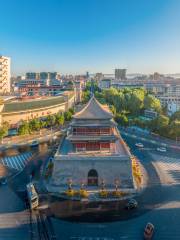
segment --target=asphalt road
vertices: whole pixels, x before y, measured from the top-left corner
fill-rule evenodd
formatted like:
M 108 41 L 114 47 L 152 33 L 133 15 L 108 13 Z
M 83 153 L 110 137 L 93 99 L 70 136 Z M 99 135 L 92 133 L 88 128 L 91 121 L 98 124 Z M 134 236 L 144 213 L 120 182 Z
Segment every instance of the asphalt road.
M 146 141 L 143 142 L 144 146 L 144 149 L 135 148 L 135 143 L 141 141 L 137 138 L 127 136 L 123 136 L 130 147 L 132 152 L 139 160 L 147 172 L 148 174 L 148 185 L 144 192 L 137 197 L 139 204 L 138 210 L 134 210 L 127 214 L 126 219 L 121 218 L 121 209 L 116 211 L 116 221 L 108 222 L 106 218 L 106 222 L 84 223 L 76 222 L 76 220 L 70 221 L 65 221 L 61 219 L 51 218 L 57 239 L 66 240 L 74 239 L 89 240 L 112 240 L 127 239 L 138 240 L 143 239 L 143 230 L 147 222 L 152 222 L 155 226 L 155 231 L 154 240 L 171 240 L 180 239 L 180 230 L 179 226 L 180 210 L 180 160 L 180 150 L 168 148 L 166 153 L 160 153 L 156 151 L 157 145 Z M 11 210 L 11 214 L 14 210 L 14 216 L 18 221 L 13 220 L 16 224 L 10 228 L 6 228 L 2 223 L 6 220 L 6 224 L 8 218 L 4 218 L 5 212 L 0 214 L 0 239 L 19 239 L 23 240 L 29 239 L 29 230 L 27 222 L 28 217 L 21 208 L 22 201 L 17 200 L 15 204 L 16 206 Z M 23 188 L 24 184 L 28 179 L 28 174 L 34 169 L 36 169 L 35 176 L 38 181 L 40 167 L 45 157 L 41 156 L 40 160 L 36 159 L 16 180 L 14 180 L 12 185 L 15 189 L 19 189 Z M 17 218 L 15 208 L 20 214 L 19 218 Z M 4 191 L 3 196 L 5 200 L 7 196 Z M 98 211 L 94 210 L 97 216 Z M 9 195 L 9 199 L 11 199 L 10 194 Z
M 180 151 L 168 148 L 166 153 L 160 153 L 156 151 L 157 145 L 144 141 L 144 149 L 139 149 L 134 145 L 139 140 L 137 139 L 125 136 L 124 138 L 130 147 L 133 153 L 140 161 L 148 173 L 148 185 L 143 194 L 138 197 L 139 207 L 134 213 L 130 214 L 127 220 L 123 221 L 87 223 L 81 223 L 65 221 L 58 219 L 53 219 L 53 223 L 55 232 L 59 239 L 65 240 L 70 239 L 93 240 L 112 240 L 127 239 L 138 240 L 143 239 L 143 230 L 147 222 L 152 222 L 155 226 L 155 231 L 154 240 L 171 240 L 180 239 L 180 230 L 179 226 L 180 210 L 180 182 L 177 178 L 173 184 L 164 184 L 161 180 L 161 175 L 166 174 L 163 168 L 157 170 L 158 158 L 154 159 L 152 154 L 157 154 L 163 159 L 164 157 L 176 159 L 178 163 Z M 180 167 L 178 164 L 176 171 L 180 171 Z M 121 213 L 121 212 L 117 213 L 118 217 Z
M 1 171 L 3 175 L 9 175 L 8 184 L 0 186 L 0 240 L 32 240 L 31 235 L 31 229 L 29 224 L 30 222 L 30 217 L 29 210 L 27 210 L 24 199 L 25 199 L 25 195 L 26 185 L 30 180 L 30 176 L 33 172 L 33 177 L 35 180 L 39 180 L 40 171 L 41 167 L 46 161 L 51 150 L 51 146 L 46 144 L 41 144 L 38 149 L 30 149 L 28 148 L 7 150 L 3 152 L 1 157 L 5 158 L 14 154 L 21 154 L 31 150 L 34 154 L 32 159 L 27 164 L 24 169 L 20 172 L 4 168 L 3 164 L 1 167 Z

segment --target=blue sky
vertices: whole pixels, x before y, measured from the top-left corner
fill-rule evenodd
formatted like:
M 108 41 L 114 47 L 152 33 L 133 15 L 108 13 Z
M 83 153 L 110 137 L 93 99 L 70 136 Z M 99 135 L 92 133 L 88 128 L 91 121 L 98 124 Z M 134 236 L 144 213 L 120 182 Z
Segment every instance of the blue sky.
M 97 72 L 112 73 L 114 68 L 118 67 L 127 68 L 129 73 L 141 72 L 146 73 L 157 71 L 164 73 L 175 73 L 180 72 L 180 0 L 29 0 L 7 0 L 0 3 L 0 54 L 10 56 L 12 60 L 12 74 L 23 74 L 27 71 L 58 71 L 61 73 L 83 73 L 88 70 L 90 72 Z

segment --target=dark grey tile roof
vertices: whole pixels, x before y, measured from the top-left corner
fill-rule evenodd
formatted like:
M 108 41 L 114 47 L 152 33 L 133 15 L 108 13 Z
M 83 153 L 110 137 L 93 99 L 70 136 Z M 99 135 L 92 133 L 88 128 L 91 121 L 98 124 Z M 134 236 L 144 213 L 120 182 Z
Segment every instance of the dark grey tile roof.
M 76 113 L 73 117 L 75 119 L 111 119 L 113 118 L 113 114 L 107 110 L 96 100 L 94 96 L 93 96 L 87 104 L 80 112 Z

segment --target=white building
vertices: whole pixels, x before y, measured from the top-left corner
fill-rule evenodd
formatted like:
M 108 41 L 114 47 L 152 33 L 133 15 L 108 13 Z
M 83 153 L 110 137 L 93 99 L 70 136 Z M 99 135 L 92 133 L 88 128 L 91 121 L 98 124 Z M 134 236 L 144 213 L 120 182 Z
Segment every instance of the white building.
M 0 56 L 0 94 L 5 94 L 10 92 L 10 58 L 4 56 Z
M 168 114 L 171 115 L 177 111 L 179 111 L 180 109 L 180 97 L 179 100 L 179 104 L 175 102 L 168 102 L 167 106 Z
M 118 80 L 126 80 L 126 69 L 115 69 L 115 79 Z
M 107 89 L 111 87 L 111 79 L 103 79 L 98 82 L 98 87 L 101 89 Z

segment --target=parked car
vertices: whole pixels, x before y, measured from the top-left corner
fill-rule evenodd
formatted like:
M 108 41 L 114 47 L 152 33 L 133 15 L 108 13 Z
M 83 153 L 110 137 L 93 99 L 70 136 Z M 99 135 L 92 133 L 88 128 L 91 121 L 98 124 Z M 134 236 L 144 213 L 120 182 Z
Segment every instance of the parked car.
M 126 207 L 126 209 L 130 210 L 131 209 L 137 208 L 138 204 L 136 200 L 134 199 L 130 199 L 127 204 Z
M 4 185 L 7 184 L 7 180 L 6 177 L 0 177 L 0 185 Z
M 55 159 L 54 158 L 52 155 L 49 159 L 50 163 L 51 162 Z
M 151 223 L 147 223 L 147 224 L 144 230 L 144 239 L 147 240 L 151 240 L 153 236 L 154 232 L 154 225 Z
M 143 148 L 145 146 L 141 143 L 137 143 L 134 145 L 140 148 Z
M 164 147 L 159 147 L 158 146 L 157 151 L 163 152 L 167 152 L 167 149 Z
M 39 141 L 35 141 L 37 140 L 33 141 L 30 143 L 30 147 L 38 147 L 39 143 Z

